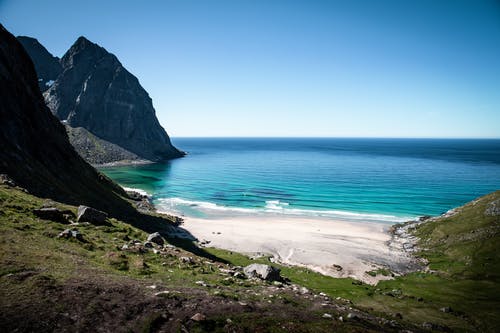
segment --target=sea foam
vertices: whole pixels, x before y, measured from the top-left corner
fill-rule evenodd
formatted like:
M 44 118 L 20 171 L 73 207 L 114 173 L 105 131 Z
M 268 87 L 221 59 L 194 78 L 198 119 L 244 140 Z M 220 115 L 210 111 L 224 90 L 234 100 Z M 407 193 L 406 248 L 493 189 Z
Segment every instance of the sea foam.
M 318 210 L 298 208 L 294 208 L 290 203 L 277 200 L 268 200 L 263 207 L 246 208 L 220 205 L 212 202 L 197 201 L 176 197 L 171 198 L 160 198 L 155 201 L 155 205 L 159 211 L 180 212 L 185 212 L 187 208 L 209 215 L 217 216 L 220 213 L 232 213 L 253 214 L 263 215 L 267 214 L 272 215 L 287 215 L 292 216 L 315 217 L 330 218 L 333 220 L 353 221 L 376 222 L 390 223 L 403 222 L 415 219 L 417 216 L 399 216 L 371 213 L 343 211 L 341 210 Z

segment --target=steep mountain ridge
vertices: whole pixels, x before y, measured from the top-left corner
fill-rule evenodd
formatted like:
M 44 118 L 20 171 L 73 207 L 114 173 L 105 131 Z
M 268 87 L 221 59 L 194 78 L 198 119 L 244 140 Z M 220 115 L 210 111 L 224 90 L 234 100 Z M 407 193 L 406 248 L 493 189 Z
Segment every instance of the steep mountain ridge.
M 125 196 L 125 192 L 108 178 L 99 173 L 82 159 L 70 145 L 63 125 L 51 113 L 45 104 L 37 83 L 37 78 L 34 65 L 23 47 L 4 27 L 0 25 L 0 99 L 2 103 L 0 110 L 0 173 L 6 173 L 17 183 L 37 196 L 46 197 L 74 204 L 87 204 L 103 210 L 126 213 L 133 207 L 120 196 Z
M 34 63 L 36 72 L 38 76 L 38 82 L 40 89 L 42 92 L 48 89 L 55 81 L 62 71 L 62 67 L 59 58 L 52 55 L 37 39 L 26 36 L 18 36 L 17 39 L 23 46 L 28 53 L 33 59 L 38 59 Z
M 137 78 L 125 69 L 115 55 L 108 52 L 102 47 L 90 41 L 84 37 L 79 37 L 60 60 L 61 71 L 54 82 L 44 93 L 45 100 L 52 113 L 67 125 L 74 128 L 81 127 L 85 129 L 103 142 L 103 147 L 119 146 L 138 159 L 157 161 L 180 157 L 185 154 L 178 150 L 171 144 L 169 136 L 157 120 L 151 99 L 146 91 L 141 86 Z M 35 64 L 41 64 L 46 62 L 47 55 L 30 50 L 44 48 L 40 44 L 38 48 L 25 48 L 30 54 Z M 87 160 L 95 164 L 115 162 L 114 158 L 118 156 L 112 149 L 108 154 L 99 154 L 103 159 Z M 88 156 L 87 151 L 82 151 L 78 145 L 74 148 L 84 157 Z M 40 79 L 42 74 L 38 72 Z

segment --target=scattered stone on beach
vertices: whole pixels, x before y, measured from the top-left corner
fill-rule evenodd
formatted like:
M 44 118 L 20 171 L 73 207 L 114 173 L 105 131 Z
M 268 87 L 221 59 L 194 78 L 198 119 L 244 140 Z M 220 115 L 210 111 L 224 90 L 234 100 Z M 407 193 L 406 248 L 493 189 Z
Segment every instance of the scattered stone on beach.
M 163 238 L 159 232 L 154 232 L 156 233 L 149 234 L 147 240 L 149 242 L 157 244 L 161 246 L 164 245 L 165 242 Z
M 87 206 L 81 205 L 78 207 L 77 222 L 103 223 L 104 223 L 107 217 L 108 217 L 107 213 L 98 210 Z
M 333 317 L 332 315 L 328 313 L 324 313 L 322 316 L 322 318 L 324 318 L 329 319 Z
M 343 269 L 343 267 L 337 264 L 333 264 L 332 267 L 337 271 L 342 271 Z
M 42 208 L 33 210 L 34 215 L 42 219 L 49 220 L 57 222 L 66 223 L 68 223 L 68 218 L 67 220 L 68 215 L 73 214 L 69 211 L 62 211 L 57 208 L 53 207 L 44 207 L 46 208 Z
M 243 271 L 246 276 L 250 278 L 256 277 L 257 278 L 268 281 L 282 281 L 283 279 L 280 274 L 280 269 L 273 266 L 262 264 L 252 264 L 244 267 Z
M 201 246 L 205 246 L 211 243 L 211 241 L 209 240 L 204 239 L 198 244 Z
M 143 242 L 145 243 L 143 244 L 145 248 L 153 248 L 154 246 L 152 242 L 148 241 L 145 241 L 147 242 Z
M 142 199 L 135 204 L 137 210 L 144 212 L 154 212 L 155 210 L 154 205 L 147 199 Z
M 129 198 L 135 201 L 140 201 L 148 198 L 147 196 L 140 193 L 136 191 L 130 190 L 126 190 L 126 192 Z

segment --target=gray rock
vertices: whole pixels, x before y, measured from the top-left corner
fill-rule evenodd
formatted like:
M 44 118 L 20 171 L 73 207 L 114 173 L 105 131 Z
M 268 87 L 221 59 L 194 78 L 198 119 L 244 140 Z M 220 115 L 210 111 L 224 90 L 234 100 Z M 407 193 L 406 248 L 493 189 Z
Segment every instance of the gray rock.
M 66 229 L 57 236 L 59 238 L 64 238 L 68 239 L 70 238 L 74 238 L 80 241 L 84 241 L 82 234 L 77 230 L 75 229 Z
M 348 313 L 347 318 L 348 319 L 352 319 L 350 320 L 354 319 L 358 319 L 358 316 L 354 313 Z
M 80 222 L 100 223 L 104 223 L 108 215 L 106 213 L 93 208 L 81 205 L 78 208 L 77 221 Z
M 153 244 L 154 243 L 147 241 L 144 243 L 144 247 L 147 248 L 153 248 Z
M 261 264 L 252 264 L 244 267 L 243 271 L 246 276 L 250 278 L 255 277 L 263 280 L 270 281 L 281 281 L 283 280 L 280 274 L 280 269 L 269 265 Z
M 47 207 L 49 208 L 45 208 L 37 209 L 33 210 L 34 215 L 42 219 L 54 221 L 63 223 L 67 223 L 68 222 L 66 217 L 69 213 L 66 211 L 62 211 L 57 208 L 53 207 Z
M 154 212 L 155 210 L 155 208 L 153 204 L 150 203 L 148 199 L 143 199 L 140 201 L 136 202 L 136 204 L 135 205 L 137 210 L 144 212 Z
M 193 264 L 194 262 L 192 257 L 181 257 L 179 258 L 180 262 L 184 263 Z
M 102 139 L 88 131 L 88 130 L 82 127 L 78 127 L 74 128 L 65 124 L 64 124 L 70 142 L 78 154 L 88 162 L 88 163 L 96 165 L 103 164 L 112 164 L 113 162 L 124 161 L 132 163 L 133 162 L 139 162 L 146 161 L 135 154 L 126 150 L 118 145 Z
M 156 232 L 155 233 L 149 234 L 147 240 L 149 242 L 151 242 L 157 244 L 161 246 L 164 245 L 165 242 L 163 238 L 160 233 Z
M 15 187 L 16 185 L 14 181 L 6 174 L 0 174 L 0 183 L 11 187 Z
M 342 271 L 343 269 L 343 267 L 337 264 L 333 264 L 332 267 L 337 271 Z
M 451 329 L 447 326 L 434 323 L 430 322 L 424 322 L 422 325 L 422 327 L 429 330 L 438 331 L 451 331 Z
M 485 211 L 485 215 L 494 216 L 500 216 L 500 199 L 498 199 L 490 203 L 489 204 Z
M 190 319 L 197 322 L 205 321 L 206 320 L 206 316 L 200 313 L 197 313 L 190 318 Z

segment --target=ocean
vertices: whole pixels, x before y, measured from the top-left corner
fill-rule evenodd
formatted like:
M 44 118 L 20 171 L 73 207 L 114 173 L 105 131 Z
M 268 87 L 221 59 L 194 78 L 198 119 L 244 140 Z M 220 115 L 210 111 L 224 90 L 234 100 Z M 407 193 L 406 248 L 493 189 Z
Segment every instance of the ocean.
M 500 140 L 464 139 L 371 139 L 339 138 L 172 138 L 173 145 L 189 153 L 186 157 L 163 163 L 105 168 L 100 170 L 125 187 L 141 189 L 152 195 L 153 202 L 159 210 L 173 211 L 181 215 L 208 219 L 222 216 L 255 215 L 288 215 L 386 223 L 401 222 L 425 215 L 437 215 L 487 193 L 500 189 Z

